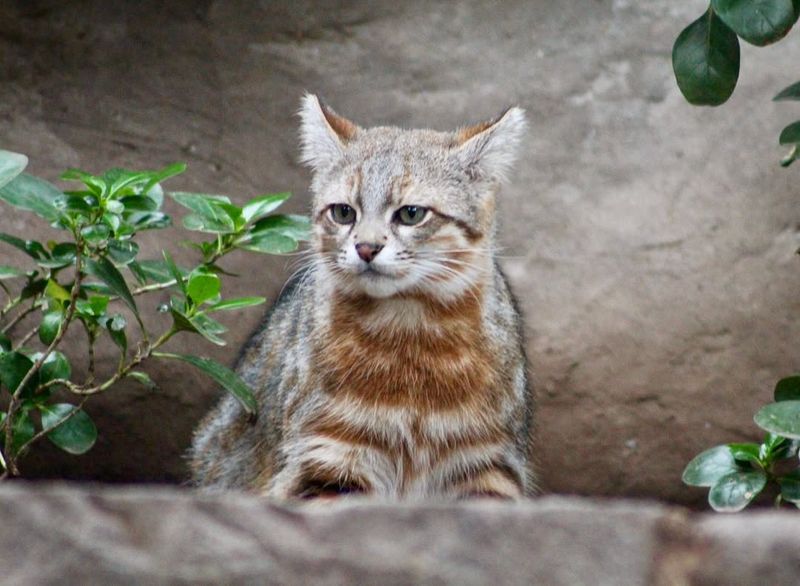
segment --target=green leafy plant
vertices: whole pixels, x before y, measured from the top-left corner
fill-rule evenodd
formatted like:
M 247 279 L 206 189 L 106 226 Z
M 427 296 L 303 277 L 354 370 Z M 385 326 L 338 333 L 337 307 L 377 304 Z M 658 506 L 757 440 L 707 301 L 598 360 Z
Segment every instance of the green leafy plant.
M 683 474 L 683 481 L 689 485 L 710 488 L 708 500 L 712 508 L 721 512 L 734 512 L 742 510 L 764 491 L 770 490 L 777 494 L 774 500 L 776 507 L 788 502 L 800 508 L 800 461 L 797 456 L 800 445 L 800 375 L 781 379 L 775 387 L 774 396 L 775 402 L 762 407 L 754 416 L 755 423 L 767 432 L 762 443 L 733 443 L 714 447 L 699 454 L 687 466 Z
M 760 47 L 774 43 L 783 38 L 791 29 L 800 17 L 800 0 L 711 0 L 706 12 L 682 31 L 674 43 L 672 54 L 673 68 L 677 83 L 686 100 L 693 105 L 717 106 L 727 101 L 732 94 L 738 81 L 740 65 L 740 52 L 739 39 Z M 800 120 L 783 128 L 778 141 L 791 149 L 781 162 L 782 166 L 789 166 L 800 154 Z M 777 93 L 773 100 L 800 100 L 800 81 Z
M 217 312 L 238 310 L 265 303 L 264 297 L 224 298 L 223 281 L 228 275 L 218 262 L 235 249 L 275 254 L 292 252 L 307 237 L 310 222 L 303 216 L 271 214 L 290 196 L 286 193 L 256 197 L 240 208 L 224 196 L 180 192 L 168 194 L 189 212 L 181 222 L 186 229 L 209 235 L 207 240 L 189 243 L 200 252 L 201 262 L 189 269 L 178 266 L 166 250 L 160 259 L 140 259 L 136 236 L 143 231 L 171 227 L 172 219 L 161 209 L 165 198 L 161 183 L 185 171 L 185 164 L 174 164 L 155 171 L 110 170 L 98 176 L 72 168 L 60 177 L 79 186 L 66 192 L 41 179 L 23 172 L 29 162 L 24 155 L 0 150 L 0 201 L 38 215 L 65 236 L 44 243 L 0 232 L 0 243 L 20 250 L 31 259 L 27 267 L 0 265 L 0 288 L 8 300 L 0 308 L 0 400 L 7 406 L 0 410 L 0 478 L 20 475 L 19 462 L 34 444 L 45 438 L 69 454 L 83 454 L 93 447 L 99 431 L 84 408 L 88 398 L 107 391 L 126 376 L 152 389 L 157 387 L 142 368 L 152 358 L 183 361 L 199 369 L 234 395 L 251 415 L 258 409 L 251 390 L 233 371 L 207 358 L 159 351 L 174 335 L 183 332 L 197 335 L 214 344 L 223 345 L 226 328 L 212 316 Z M 171 291 L 170 301 L 159 307 L 167 322 L 158 334 L 149 331 L 140 316 L 137 298 L 164 289 Z M 66 333 L 75 325 L 86 333 L 86 378 L 75 381 L 70 360 L 60 349 Z M 109 339 L 118 349 L 119 357 L 112 373 L 101 377 L 95 363 L 94 347 L 101 339 Z M 16 331 L 33 320 L 34 324 L 21 334 Z

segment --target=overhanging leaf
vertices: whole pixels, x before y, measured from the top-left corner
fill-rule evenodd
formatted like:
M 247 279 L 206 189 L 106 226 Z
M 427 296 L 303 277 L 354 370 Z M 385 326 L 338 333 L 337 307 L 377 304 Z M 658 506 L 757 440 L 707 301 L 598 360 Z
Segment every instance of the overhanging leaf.
M 794 439 L 800 439 L 800 400 L 788 400 L 775 403 L 769 404 L 761 408 L 754 416 L 754 421 L 759 427 L 777 435 Z
M 26 276 L 26 272 L 18 268 L 4 265 L 0 265 L 0 280 L 16 278 L 22 277 Z
M 0 150 L 0 188 L 7 184 L 21 173 L 26 167 L 28 163 L 28 159 L 25 155 L 4 150 Z
M 247 202 L 243 208 L 242 215 L 246 222 L 250 222 L 258 219 L 268 214 L 279 207 L 281 204 L 291 197 L 290 193 L 275 194 L 259 196 Z
M 795 22 L 795 13 L 792 0 L 711 0 L 713 9 L 720 19 L 740 37 L 746 41 L 757 46 L 762 46 L 775 42 L 784 36 Z
M 711 487 L 721 478 L 729 473 L 746 470 L 738 465 L 728 445 L 720 445 L 703 452 L 690 461 L 684 471 L 682 477 L 683 482 L 692 486 Z
M 123 276 L 107 258 L 103 257 L 95 259 L 86 259 L 85 266 L 87 273 L 99 279 L 105 283 L 113 293 L 122 299 L 125 304 L 132 310 L 141 327 L 144 328 L 135 301 L 131 293 Z
M 52 405 L 42 406 L 40 410 L 42 415 L 42 426 L 46 429 L 71 414 L 70 417 L 47 434 L 47 438 L 55 445 L 61 449 L 73 455 L 79 455 L 87 452 L 92 448 L 97 438 L 97 428 L 89 416 L 82 410 L 74 411 L 78 408 L 70 404 L 62 403 Z
M 55 204 L 55 200 L 64 194 L 50 183 L 25 173 L 22 173 L 0 188 L 0 198 L 13 206 L 33 212 L 51 223 L 60 219 L 61 215 Z
M 257 413 L 258 405 L 249 387 L 235 372 L 212 360 L 205 358 L 189 355 L 155 352 L 152 355 L 163 358 L 176 359 L 186 362 L 196 367 L 204 372 L 230 392 L 237 398 L 247 413 L 254 416 Z
M 262 304 L 266 302 L 266 298 L 262 297 L 242 297 L 244 298 L 227 299 L 210 306 L 204 311 L 208 312 L 212 312 L 226 310 L 235 310 Z
M 795 375 L 779 380 L 774 389 L 774 400 L 777 402 L 789 400 L 800 400 L 800 376 Z
M 761 470 L 751 470 L 733 472 L 722 477 L 710 490 L 708 500 L 712 508 L 719 512 L 737 512 L 745 508 L 763 489 L 767 481 L 767 475 Z
M 740 50 L 737 36 L 711 10 L 707 12 L 681 32 L 673 45 L 672 60 L 673 68 L 679 88 L 688 102 L 695 105 L 706 105 L 715 106 L 724 103 L 732 94 L 738 80 L 740 59 Z
M 800 100 L 800 82 L 797 82 L 785 88 L 780 92 L 772 99 L 775 101 Z M 800 4 L 800 0 L 798 0 L 799 5 Z

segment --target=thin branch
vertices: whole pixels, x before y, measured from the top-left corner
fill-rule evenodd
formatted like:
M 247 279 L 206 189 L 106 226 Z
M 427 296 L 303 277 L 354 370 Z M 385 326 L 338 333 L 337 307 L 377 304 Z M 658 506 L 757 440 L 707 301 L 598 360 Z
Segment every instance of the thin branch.
M 38 332 L 39 328 L 38 325 L 27 332 L 19 342 L 14 350 L 18 350 L 22 347 Z
M 22 302 L 22 296 L 17 296 L 17 297 L 10 299 L 0 312 L 0 319 L 1 319 L 12 310 Z
M 66 311 L 62 325 L 52 342 L 26 373 L 14 391 L 8 406 L 6 421 L 5 439 L 4 446 L 13 446 L 13 427 L 14 417 L 19 406 L 19 399 L 26 385 L 41 368 L 43 364 L 64 337 L 73 318 L 76 310 L 78 297 L 80 292 L 82 277 L 81 273 L 82 261 L 81 251 L 82 243 L 79 238 L 77 242 L 75 265 L 75 280 L 71 289 L 69 306 Z M 19 475 L 19 470 L 16 463 L 17 457 L 12 450 L 7 455 L 8 472 L 13 476 Z
M 21 312 L 16 316 L 7 324 L 1 329 L 3 334 L 9 333 L 8 332 L 28 315 L 33 312 L 36 308 L 35 301 L 30 307 Z
M 150 292 L 164 289 L 168 288 L 177 284 L 177 280 L 173 279 L 162 283 L 156 283 L 149 285 L 143 286 L 133 290 L 131 293 L 135 296 Z

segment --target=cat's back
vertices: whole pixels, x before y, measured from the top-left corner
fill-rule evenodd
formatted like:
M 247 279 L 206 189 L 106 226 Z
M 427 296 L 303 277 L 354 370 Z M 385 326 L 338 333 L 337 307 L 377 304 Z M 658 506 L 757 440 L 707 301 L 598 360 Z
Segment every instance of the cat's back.
M 316 275 L 313 267 L 308 267 L 290 279 L 242 349 L 236 364 L 236 372 L 246 382 L 253 392 L 259 407 L 257 415 L 253 418 L 247 415 L 238 400 L 229 394 L 223 397 L 201 422 L 194 434 L 189 456 L 193 484 L 209 489 L 238 488 L 246 489 L 258 484 L 260 476 L 266 476 L 265 454 L 271 454 L 283 436 L 282 405 L 301 376 L 307 375 L 311 332 L 313 327 Z

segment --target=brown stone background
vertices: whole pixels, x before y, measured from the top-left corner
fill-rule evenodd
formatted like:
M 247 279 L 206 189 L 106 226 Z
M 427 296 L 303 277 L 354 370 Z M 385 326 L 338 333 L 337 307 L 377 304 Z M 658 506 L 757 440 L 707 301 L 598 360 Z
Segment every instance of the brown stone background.
M 445 129 L 490 117 L 512 102 L 527 108 L 532 127 L 512 183 L 501 204 L 503 263 L 521 300 L 538 391 L 541 477 L 545 490 L 592 495 L 642 496 L 689 504 L 701 502 L 705 494 L 680 483 L 681 468 L 697 452 L 714 444 L 758 437 L 751 413 L 770 399 L 773 382 L 797 368 L 799 265 L 794 253 L 798 245 L 797 168 L 780 170 L 779 129 L 799 115 L 796 106 L 770 103 L 771 96 L 796 79 L 797 33 L 775 46 L 760 50 L 744 46 L 740 85 L 730 103 L 717 110 L 692 108 L 683 101 L 671 77 L 670 52 L 675 35 L 706 8 L 702 0 L 506 0 L 502 2 L 375 2 L 115 1 L 0 0 L 0 148 L 27 153 L 34 173 L 52 179 L 70 165 L 98 172 L 108 167 L 149 168 L 186 160 L 190 171 L 166 185 L 179 189 L 232 194 L 237 201 L 264 192 L 291 190 L 293 212 L 306 206 L 308 175 L 297 163 L 296 109 L 303 90 L 319 92 L 342 113 L 365 125 L 384 123 Z M 220 392 L 206 378 L 176 364 L 154 364 L 148 369 L 161 388 L 156 393 L 126 383 L 88 405 L 102 432 L 96 448 L 83 457 L 64 456 L 45 446 L 24 464 L 27 475 L 115 481 L 183 481 L 186 473 L 182 458 L 193 426 Z M 225 265 L 242 276 L 227 286 L 228 293 L 275 295 L 288 274 L 292 259 L 240 254 Z M 220 350 L 187 337 L 174 340 L 173 349 L 204 353 L 229 364 L 260 316 L 252 310 L 226 322 L 233 328 L 229 346 Z M 0 205 L 0 230 L 30 236 L 49 233 L 36 218 Z M 188 235 L 178 229 L 145 236 L 145 251 L 153 258 L 165 246 L 187 261 L 192 255 L 177 244 Z M 149 324 L 157 325 L 157 295 L 145 304 Z M 2 263 L 24 261 L 5 246 L 0 251 Z M 76 360 L 83 340 L 77 334 L 68 340 Z M 103 347 L 100 354 L 111 361 L 114 350 Z

